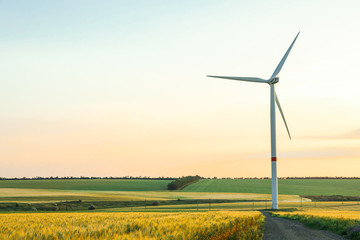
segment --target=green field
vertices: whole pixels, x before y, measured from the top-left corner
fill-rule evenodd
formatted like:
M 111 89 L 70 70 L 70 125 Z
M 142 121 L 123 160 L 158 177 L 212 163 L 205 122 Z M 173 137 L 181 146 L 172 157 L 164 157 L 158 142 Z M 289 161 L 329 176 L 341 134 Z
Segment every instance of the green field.
M 155 200 L 175 200 L 182 199 L 180 200 L 193 199 L 219 199 L 238 200 L 261 199 L 269 199 L 272 197 L 268 194 L 238 193 L 226 193 L 194 192 L 168 191 L 103 191 L 81 190 L 64 190 L 42 189 L 4 188 L 0 188 L 0 202 L 40 202 L 63 201 L 69 200 L 70 201 L 78 200 L 95 201 L 137 201 L 146 199 L 150 201 Z M 281 195 L 279 199 L 292 199 L 298 197 L 293 195 Z
M 166 191 L 167 185 L 172 180 L 106 179 L 72 179 L 62 180 L 0 180 L 0 212 L 17 211 L 29 211 L 34 207 L 41 211 L 53 208 L 54 203 L 60 210 L 81 211 L 86 210 L 92 204 L 96 205 L 98 211 L 192 211 L 214 209 L 220 210 L 225 209 L 229 210 L 244 209 L 259 209 L 270 208 L 271 196 L 271 179 L 202 179 L 179 191 Z M 319 207 L 326 203 L 311 203 L 311 199 L 301 198 L 298 195 L 331 195 L 360 196 L 360 180 L 322 179 L 318 180 L 312 179 L 297 180 L 289 179 L 280 179 L 279 184 L 279 194 L 280 207 L 300 207 L 302 203 L 306 206 Z M 328 207 L 339 206 L 343 208 L 347 206 L 359 206 L 359 202 L 348 202 L 344 204 L 340 201 Z M 153 202 L 159 202 L 159 206 L 153 206 Z
M 171 180 L 154 180 L 132 179 L 58 179 L 54 180 L 0 180 L 0 188 L 19 188 L 42 189 L 69 190 L 81 190 L 104 191 L 162 191 L 167 189 L 167 184 L 171 182 Z
M 167 185 L 172 180 L 152 180 L 130 179 L 60 179 L 56 180 L 0 180 L 0 189 L 38 189 L 75 191 L 79 193 L 82 191 L 102 191 L 125 192 L 134 191 L 138 192 L 145 191 L 149 192 L 160 191 L 167 191 Z M 356 196 L 360 196 L 360 180 L 352 179 L 279 179 L 279 194 L 292 195 L 333 195 Z M 246 193 L 271 194 L 271 179 L 202 179 L 190 185 L 181 190 L 182 193 L 188 192 L 235 193 Z M 169 191 L 172 192 L 180 192 L 178 191 Z
M 294 195 L 335 195 L 356 196 L 360 196 L 360 180 L 356 179 L 279 179 L 279 194 Z M 184 188 L 182 192 L 213 192 L 254 193 L 271 194 L 271 179 L 201 179 L 201 180 Z
M 146 211 L 153 212 L 169 212 L 202 211 L 219 211 L 223 210 L 230 211 L 236 211 L 240 210 L 244 211 L 253 210 L 263 210 L 271 208 L 271 200 L 259 202 L 251 202 L 253 201 L 245 202 L 221 203 L 214 203 L 211 199 L 208 203 L 190 204 L 163 205 L 157 206 L 148 206 L 145 208 L 144 206 L 140 206 L 132 208 L 128 207 L 120 208 L 115 208 L 101 209 L 97 211 L 112 212 L 132 212 L 130 211 L 142 212 Z M 282 210 L 286 211 L 287 210 L 291 211 L 296 209 L 301 210 L 316 210 L 347 211 L 352 212 L 356 214 L 360 212 L 360 206 L 359 202 L 344 202 L 346 203 L 336 202 L 281 202 L 280 200 L 279 206 Z
M 0 180 L 0 189 L 40 189 L 84 191 L 137 191 L 167 191 L 167 185 L 172 180 L 152 180 L 130 179 L 60 179 L 56 180 Z M 360 180 L 348 179 L 279 179 L 279 194 L 292 195 L 333 195 L 360 196 Z M 271 194 L 271 179 L 202 179 L 184 188 L 181 192 L 190 192 L 233 193 L 246 193 Z

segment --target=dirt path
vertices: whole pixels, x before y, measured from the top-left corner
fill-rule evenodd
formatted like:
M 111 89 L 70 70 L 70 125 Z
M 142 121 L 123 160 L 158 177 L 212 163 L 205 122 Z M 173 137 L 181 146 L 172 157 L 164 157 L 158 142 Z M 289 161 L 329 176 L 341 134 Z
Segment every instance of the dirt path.
M 296 221 L 287 219 L 272 217 L 269 213 L 263 212 L 265 219 L 265 230 L 263 240 L 308 240 L 306 239 L 313 240 L 338 240 L 345 239 L 338 235 L 328 232 L 329 231 L 311 229 Z

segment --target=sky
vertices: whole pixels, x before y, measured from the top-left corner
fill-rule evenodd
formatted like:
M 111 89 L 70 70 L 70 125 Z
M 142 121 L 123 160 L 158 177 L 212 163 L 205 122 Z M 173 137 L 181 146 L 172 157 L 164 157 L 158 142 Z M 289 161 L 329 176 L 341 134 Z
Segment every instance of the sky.
M 278 176 L 359 176 L 360 162 L 360 70 L 359 65 L 360 43 L 360 2 L 356 0 L 252 1 L 233 0 L 163 1 L 156 0 L 122 1 L 103 0 L 0 1 L 0 177 L 73 176 L 180 176 L 197 174 L 206 177 L 271 177 L 270 146 L 270 87 L 266 84 L 241 82 L 205 77 L 209 75 L 262 77 L 268 79 L 298 32 L 299 36 L 279 76 L 280 81 L 275 88 L 292 135 L 290 140 L 277 110 L 277 124 Z

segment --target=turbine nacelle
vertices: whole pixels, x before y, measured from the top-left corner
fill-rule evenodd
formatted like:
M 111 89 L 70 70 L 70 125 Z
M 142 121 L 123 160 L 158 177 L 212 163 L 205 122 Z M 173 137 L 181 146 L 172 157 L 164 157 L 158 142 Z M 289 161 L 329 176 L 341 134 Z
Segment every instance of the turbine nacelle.
M 279 82 L 279 77 L 273 77 L 275 78 L 272 78 L 269 80 L 269 84 L 275 84 Z

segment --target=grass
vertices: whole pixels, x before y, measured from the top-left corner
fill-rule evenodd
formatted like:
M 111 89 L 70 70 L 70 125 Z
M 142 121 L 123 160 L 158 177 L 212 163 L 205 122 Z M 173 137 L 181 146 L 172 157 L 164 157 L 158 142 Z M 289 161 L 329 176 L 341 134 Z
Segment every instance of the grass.
M 274 216 L 287 218 L 301 222 L 310 227 L 318 229 L 327 230 L 335 233 L 350 239 L 356 240 L 360 240 L 360 212 L 355 210 L 336 210 L 314 209 L 305 209 L 301 211 L 283 212 L 274 212 L 272 213 Z
M 120 208 L 111 208 L 99 210 L 99 211 L 118 212 L 132 212 L 130 211 L 138 212 L 142 212 L 146 211 L 151 212 L 173 212 L 196 211 L 219 211 L 223 210 L 230 211 L 239 211 L 266 210 L 270 210 L 271 206 L 271 200 L 267 201 L 250 201 L 228 202 L 216 202 L 213 200 L 209 200 L 205 201 L 200 201 L 197 205 L 195 201 L 189 204 L 185 201 L 181 204 L 169 204 L 165 205 L 161 204 L 158 206 L 152 206 L 149 204 L 145 209 L 145 205 L 141 206 Z M 347 202 L 343 204 L 340 202 L 323 202 L 314 204 L 313 202 L 292 202 L 280 202 L 279 204 L 281 211 L 287 212 L 289 210 L 296 210 L 303 211 L 307 209 L 313 211 L 322 211 L 326 210 L 342 212 L 352 212 L 356 216 L 360 216 L 360 204 L 357 202 Z M 300 204 L 303 204 L 301 209 Z
M 209 202 L 209 200 L 203 199 L 197 200 L 170 200 L 156 201 L 152 200 L 124 201 L 78 201 L 44 202 L 23 203 L 15 202 L 0 202 L 0 212 L 25 212 L 34 211 L 33 208 L 37 211 L 81 211 L 88 210 L 88 206 L 95 206 L 95 209 L 101 211 L 131 211 L 135 209 L 142 211 L 142 209 L 147 209 L 151 210 L 162 209 L 188 209 L 188 206 L 193 207 L 197 204 L 203 206 L 207 205 Z M 226 203 L 233 203 L 239 200 L 211 200 L 211 204 Z M 157 208 L 154 206 L 161 206 Z
M 67 208 L 70 211 L 86 210 L 92 204 L 96 206 L 98 210 L 103 209 L 116 209 L 117 212 L 120 209 L 127 211 L 126 208 L 130 208 L 130 203 L 133 207 L 144 206 L 146 200 L 149 209 L 156 209 L 151 206 L 154 201 L 160 201 L 160 208 L 172 208 L 177 211 L 179 209 L 186 210 L 188 204 L 192 205 L 192 209 L 198 203 L 206 206 L 209 201 L 213 204 L 223 203 L 248 202 L 254 200 L 258 203 L 266 200 L 270 201 L 271 195 L 261 194 L 227 193 L 211 193 L 205 192 L 201 193 L 193 192 L 165 191 L 87 191 L 65 190 L 35 189 L 14 189 L 0 188 L 0 212 L 17 211 L 17 212 L 26 211 L 30 211 L 33 207 L 40 210 L 52 209 L 52 205 L 56 203 L 60 211 L 62 211 Z M 290 195 L 279 195 L 280 201 L 286 201 L 291 202 L 300 200 L 298 196 Z M 224 209 L 229 209 L 233 207 L 224 204 Z M 79 200 L 83 200 L 80 205 Z M 175 205 L 173 207 L 168 205 Z M 18 207 L 15 207 L 17 203 Z
M 294 195 L 333 195 L 356 196 L 360 196 L 360 179 L 279 179 L 279 194 Z M 245 193 L 254 193 L 271 194 L 271 179 L 201 179 L 201 180 L 184 188 L 182 192 L 222 192 Z
M 97 211 L 144 211 L 145 199 L 147 203 L 147 211 L 194 211 L 209 210 L 209 201 L 211 210 L 241 210 L 264 209 L 271 207 L 271 194 L 270 180 L 242 179 L 237 180 L 227 179 L 203 179 L 198 182 L 187 187 L 181 191 L 166 191 L 166 184 L 171 180 L 129 180 L 107 179 L 78 179 L 74 180 L 10 180 L 0 181 L 0 211 L 30 211 L 32 207 L 42 210 L 51 209 L 52 204 L 57 203 L 60 211 L 64 210 L 64 206 L 68 206 L 67 210 L 78 211 L 86 210 L 89 205 L 93 204 L 97 206 Z M 284 192 L 314 195 L 326 194 L 331 195 L 336 194 L 357 195 L 358 191 L 356 184 L 360 183 L 359 180 L 279 180 L 280 198 L 280 208 L 320 208 L 324 207 L 332 209 L 339 208 L 344 210 L 360 203 L 348 201 L 344 204 L 340 202 L 312 202 L 308 199 L 301 198 L 297 195 L 284 194 Z M 161 206 L 150 206 L 155 201 L 159 201 Z M 74 202 L 69 205 L 63 205 L 67 201 Z M 23 207 L 14 208 L 16 203 Z M 81 200 L 83 204 L 75 204 Z M 132 201 L 132 209 L 128 203 Z
M 179 201 L 172 197 L 156 200 L 156 198 L 141 198 L 129 200 L 119 200 L 99 198 L 98 200 L 85 200 L 80 203 L 79 201 L 53 201 L 29 202 L 25 201 L 21 202 L 17 201 L 4 201 L 0 202 L 0 212 L 29 212 L 33 207 L 40 211 L 53 211 L 53 205 L 57 206 L 57 211 L 86 211 L 90 205 L 96 205 L 96 210 L 91 212 L 105 211 L 108 212 L 164 212 L 204 211 L 225 210 L 231 211 L 246 210 L 263 210 L 271 208 L 271 199 L 269 194 L 265 197 L 261 194 L 231 194 L 232 199 L 225 198 L 226 195 L 219 194 L 218 198 L 203 198 L 210 196 L 206 193 L 191 193 L 187 198 L 183 198 Z M 320 210 L 329 209 L 335 211 L 350 211 L 360 216 L 360 202 L 311 202 L 305 199 L 301 202 L 297 196 L 289 195 L 280 195 L 280 209 L 285 211 L 289 209 L 305 209 Z M 159 205 L 153 205 L 154 202 L 158 202 Z M 211 196 L 216 197 L 217 193 Z M 138 192 L 130 192 L 133 193 L 140 193 Z M 167 192 L 163 192 L 165 195 Z M 157 195 L 152 196 L 156 197 Z
M 192 192 L 170 191 L 101 191 L 79 190 L 62 190 L 40 189 L 5 188 L 0 188 L 0 202 L 41 202 L 73 200 L 102 201 L 117 201 L 146 200 L 144 199 L 153 200 L 175 200 L 179 199 L 183 200 L 190 199 L 216 199 L 239 200 L 251 200 L 253 199 L 258 200 L 271 199 L 271 194 L 240 193 L 203 192 Z M 280 200 L 294 200 L 298 201 L 299 197 L 295 195 L 280 195 Z
M 20 189 L 39 189 L 62 190 L 93 191 L 166 191 L 167 185 L 172 180 L 150 180 L 128 179 L 60 179 L 56 180 L 0 180 L 0 189 L 5 188 Z M 360 196 L 360 179 L 279 179 L 279 193 L 287 195 L 333 195 L 356 196 Z M 271 194 L 271 179 L 201 179 L 201 180 L 184 188 L 181 192 L 200 192 L 246 193 Z
M 18 188 L 37 189 L 78 190 L 107 191 L 161 191 L 167 189 L 167 184 L 171 182 L 171 180 L 153 180 L 131 179 L 59 179 L 55 180 L 0 180 L 0 188 Z

